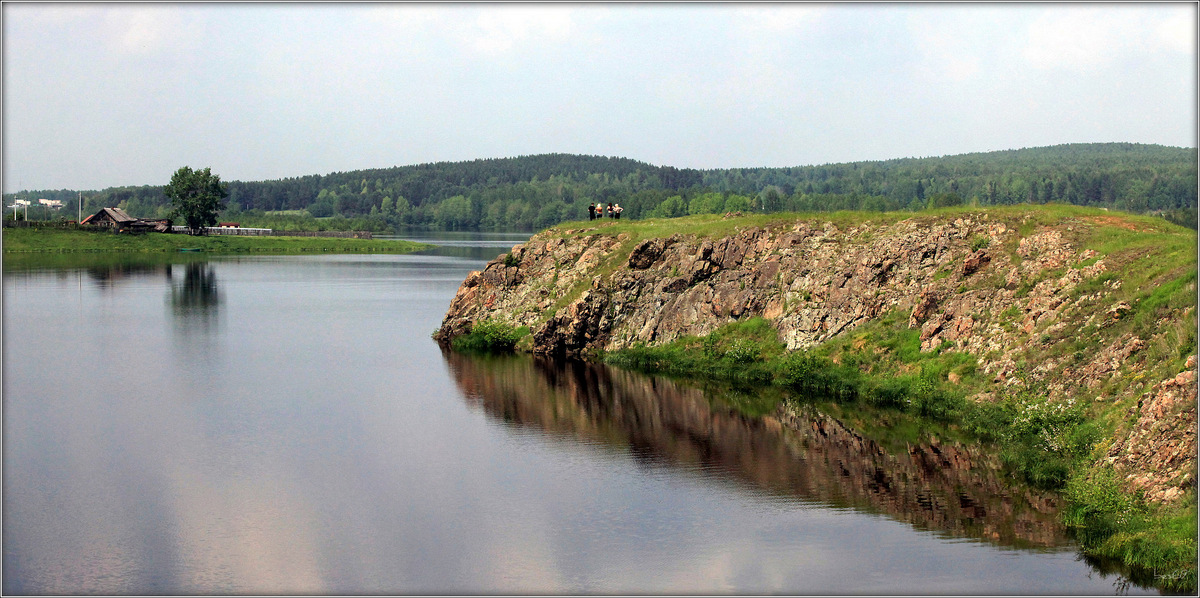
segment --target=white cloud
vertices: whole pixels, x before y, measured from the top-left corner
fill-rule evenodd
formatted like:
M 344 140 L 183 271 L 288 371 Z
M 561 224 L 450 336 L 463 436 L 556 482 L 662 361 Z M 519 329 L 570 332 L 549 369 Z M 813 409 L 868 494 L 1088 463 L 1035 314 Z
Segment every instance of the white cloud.
M 448 42 L 469 54 L 493 57 L 501 57 L 531 47 L 543 47 L 570 40 L 578 35 L 577 20 L 582 13 L 596 10 L 591 7 L 548 5 L 491 5 L 487 7 L 455 5 L 436 6 L 416 5 L 378 5 L 364 9 L 364 21 L 374 24 L 395 37 L 394 41 L 413 51 L 420 51 L 421 39 L 438 46 Z
M 1129 6 L 1093 5 L 1075 5 L 1049 9 L 1028 26 L 1023 54 L 1030 65 L 1043 69 L 1090 70 L 1109 66 L 1130 57 L 1163 50 L 1181 53 L 1195 52 L 1196 35 L 1194 6 L 1177 6 L 1165 11 L 1149 12 Z
M 918 54 L 921 58 L 918 71 L 925 79 L 936 81 L 948 81 L 954 83 L 960 83 L 975 77 L 981 70 L 980 59 L 955 32 L 943 31 L 931 32 L 916 41 Z
M 980 130 L 995 131 L 987 149 L 1092 139 L 1102 130 L 1094 123 L 1121 123 L 1108 138 L 1194 146 L 1195 109 L 1196 6 L 1184 5 L 805 5 L 221 4 L 4 4 L 5 180 L 41 188 L 92 187 L 153 181 L 162 176 L 139 149 L 154 138 L 157 153 L 172 162 L 199 152 L 230 178 L 249 180 L 405 163 L 566 150 L 632 157 L 681 166 L 780 165 L 978 150 Z M 114 168 L 111 157 L 127 155 L 129 164 Z M 222 160 L 241 169 L 237 174 L 220 167 Z
M 737 24 L 744 30 L 752 33 L 757 32 L 774 34 L 795 33 L 804 30 L 817 22 L 820 17 L 827 12 L 828 8 L 818 5 L 772 5 L 763 6 L 737 7 L 734 14 Z
M 107 7 L 100 21 L 100 33 L 115 52 L 125 55 L 152 56 L 194 49 L 204 34 L 202 22 L 195 13 L 196 8 L 149 5 L 118 5 Z
M 995 51 L 995 41 L 989 33 L 996 28 L 998 14 L 990 8 L 956 7 L 949 9 L 933 9 L 925 6 L 901 8 L 906 17 L 906 26 L 909 39 L 904 42 L 910 48 L 909 53 L 913 60 L 913 72 L 926 82 L 960 84 L 973 79 L 983 71 L 984 56 Z
M 560 7 L 549 7 L 515 6 L 480 11 L 478 15 L 471 26 L 460 32 L 468 43 L 478 51 L 485 54 L 493 54 L 505 52 L 532 40 L 540 43 L 561 41 L 569 38 L 573 24 L 570 12 Z
M 1175 53 L 1195 55 L 1197 48 L 1197 38 L 1196 7 L 1192 5 L 1191 10 L 1184 11 L 1162 18 L 1153 31 L 1152 40 L 1158 47 Z

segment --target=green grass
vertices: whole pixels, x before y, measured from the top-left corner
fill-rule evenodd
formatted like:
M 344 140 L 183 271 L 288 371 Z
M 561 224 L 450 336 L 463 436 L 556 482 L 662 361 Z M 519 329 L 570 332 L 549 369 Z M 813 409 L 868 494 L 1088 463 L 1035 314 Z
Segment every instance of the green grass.
M 1197 581 L 1197 515 L 1195 489 L 1177 506 L 1148 505 L 1140 495 L 1122 492 L 1116 472 L 1109 468 L 1100 468 L 1075 474 L 1068 483 L 1065 494 L 1069 500 L 1064 519 L 1084 549 L 1092 556 L 1119 561 L 1146 582 L 1171 592 L 1195 593 Z
M 451 343 L 452 348 L 457 351 L 468 353 L 512 353 L 517 343 L 529 334 L 529 327 L 515 327 L 505 323 L 489 319 L 474 323 L 469 333 L 454 338 Z
M 879 342 L 833 342 L 805 351 L 788 352 L 767 319 L 756 317 L 727 325 L 703 337 L 685 337 L 664 345 L 652 347 L 641 345 L 607 353 L 602 357 L 610 364 L 643 372 L 727 382 L 742 386 L 758 385 L 779 387 L 800 396 L 832 399 L 894 409 L 940 420 L 950 419 L 962 409 L 963 394 L 948 390 L 946 379 L 951 370 L 974 373 L 974 359 L 963 354 L 947 352 L 935 355 L 919 352 L 919 340 L 911 330 L 898 328 L 897 317 L 889 318 L 892 334 L 875 331 Z M 894 357 L 889 359 L 866 348 L 882 346 L 893 351 Z
M 143 234 L 116 234 L 106 231 L 6 228 L 3 232 L 3 250 L 6 255 L 21 253 L 77 253 L 110 252 L 138 253 L 177 252 L 183 249 L 196 249 L 209 254 L 239 254 L 243 253 L 280 254 L 321 252 L 334 253 L 408 253 L 432 246 L 401 240 L 348 239 L 327 237 L 245 236 L 191 236 L 184 234 L 147 233 Z
M 658 373 L 670 376 L 700 378 L 730 382 L 741 385 L 767 385 L 774 379 L 773 364 L 784 354 L 784 346 L 779 340 L 776 332 L 764 318 L 753 318 L 743 322 L 734 323 L 703 337 L 688 336 L 667 345 L 652 347 L 640 345 L 605 355 L 604 360 L 617 366 L 649 373 Z

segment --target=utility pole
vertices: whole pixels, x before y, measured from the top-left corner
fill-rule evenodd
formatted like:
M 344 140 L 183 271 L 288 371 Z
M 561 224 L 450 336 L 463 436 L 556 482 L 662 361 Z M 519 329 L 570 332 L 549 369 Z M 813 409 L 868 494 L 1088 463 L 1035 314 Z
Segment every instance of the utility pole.
M 79 195 L 78 209 L 77 226 L 82 220 L 82 194 L 80 190 Z

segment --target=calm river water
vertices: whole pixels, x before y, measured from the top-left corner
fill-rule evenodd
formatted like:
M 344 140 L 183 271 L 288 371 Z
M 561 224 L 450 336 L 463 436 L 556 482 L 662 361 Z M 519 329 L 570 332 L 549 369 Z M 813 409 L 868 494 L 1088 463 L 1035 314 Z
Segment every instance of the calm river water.
M 446 594 L 541 593 L 830 594 L 1135 594 L 1149 591 L 1084 561 L 1054 519 L 1055 499 L 1005 484 L 986 451 L 945 440 L 876 438 L 852 423 L 859 415 L 810 406 L 765 418 L 744 417 L 726 406 L 729 399 L 671 382 L 600 367 L 517 358 L 481 359 L 443 353 L 430 337 L 466 273 L 523 239 L 518 236 L 464 235 L 438 238 L 447 248 L 419 255 L 254 257 L 163 261 L 101 258 L 40 268 L 28 261 L 6 261 L 3 275 L 4 594 Z

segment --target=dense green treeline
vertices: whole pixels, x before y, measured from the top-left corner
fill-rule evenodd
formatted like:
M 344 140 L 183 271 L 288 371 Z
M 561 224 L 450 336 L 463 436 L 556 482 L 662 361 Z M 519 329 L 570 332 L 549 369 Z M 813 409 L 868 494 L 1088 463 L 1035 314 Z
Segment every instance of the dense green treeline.
M 1142 144 L 1108 143 L 1104 144 L 1078 144 L 930 158 L 861 162 L 790 168 L 730 169 L 705 172 L 704 185 L 715 190 L 745 194 L 773 188 L 786 197 L 796 193 L 881 196 L 893 204 L 920 206 L 921 202 L 938 193 L 953 193 L 982 205 L 1003 205 L 1052 202 L 1110 207 L 1135 212 L 1196 207 L 1196 150 Z
M 228 207 L 220 218 L 251 226 L 298 230 L 349 227 L 380 231 L 404 227 L 534 230 L 586 217 L 589 203 L 620 203 L 625 218 L 670 217 L 701 213 L 858 210 L 873 211 L 913 210 L 958 204 L 997 205 L 1052 202 L 1109 207 L 1138 213 L 1157 212 L 1195 228 L 1197 154 L 1195 149 L 1121 143 L 1067 145 L 941 157 L 796 167 L 696 170 L 652 165 L 625 158 L 555 154 L 393 167 L 253 182 L 228 181 Z M 167 217 L 170 207 L 161 186 L 112 188 L 84 194 L 84 213 L 113 205 L 140 217 Z M 78 191 L 58 190 L 5 195 L 9 204 L 15 197 L 61 199 L 63 218 L 75 217 Z

